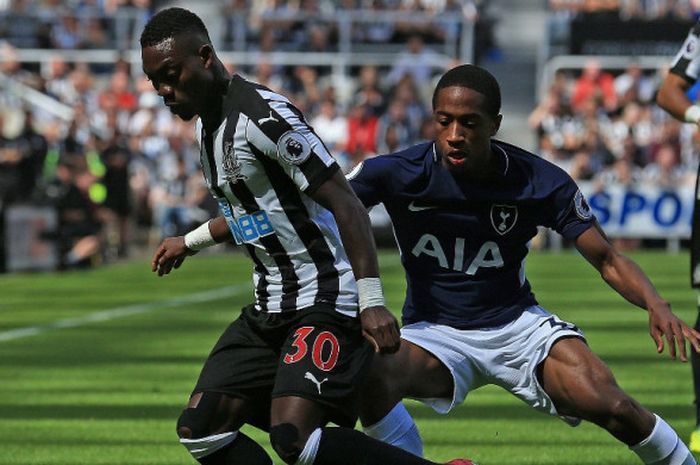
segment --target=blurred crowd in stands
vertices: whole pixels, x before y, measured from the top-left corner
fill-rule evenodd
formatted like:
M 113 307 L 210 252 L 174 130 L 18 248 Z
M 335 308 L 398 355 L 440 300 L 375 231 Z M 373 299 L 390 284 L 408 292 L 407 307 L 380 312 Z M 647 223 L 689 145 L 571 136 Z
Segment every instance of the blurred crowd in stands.
M 551 11 L 566 16 L 570 19 L 577 15 L 607 16 L 618 17 L 623 20 L 634 19 L 655 20 L 669 18 L 684 19 L 696 17 L 700 9 L 700 3 L 696 0 L 548 0 L 548 6 Z
M 639 183 L 664 187 L 689 186 L 693 184 L 698 163 L 698 133 L 695 127 L 675 121 L 653 103 L 655 94 L 665 71 L 645 72 L 636 64 L 616 73 L 603 69 L 597 59 L 589 59 L 578 72 L 559 70 L 552 83 L 539 104 L 529 116 L 529 125 L 537 132 L 540 155 L 560 166 L 578 180 L 627 185 Z
M 192 5 L 209 17 L 207 25 L 213 40 L 219 48 L 246 50 L 253 48 L 265 49 L 273 38 L 276 51 L 337 51 L 340 34 L 338 16 L 350 11 L 369 20 L 360 24 L 354 23 L 350 32 L 353 42 L 385 46 L 392 43 L 398 44 L 410 35 L 419 34 L 428 42 L 437 43 L 457 34 L 456 27 L 450 19 L 464 17 L 476 23 L 476 34 L 481 50 L 489 51 L 493 21 L 488 0 L 215 0 Z M 168 0 L 0 0 L 0 37 L 5 37 L 15 46 L 25 48 L 88 49 L 126 49 L 137 46 L 138 33 L 152 13 L 162 7 L 178 3 Z M 405 14 L 402 21 L 388 21 L 381 18 L 384 13 Z M 409 17 L 418 13 L 423 14 L 432 21 L 418 22 Z
M 125 59 L 109 65 L 66 61 L 59 50 L 118 47 L 110 21 L 121 8 L 148 17 L 161 3 L 147 0 L 86 0 L 62 1 L 0 0 L 0 72 L 68 106 L 75 116 L 66 122 L 43 107 L 29 105 L 7 91 L 0 98 L 0 211 L 15 205 L 53 205 L 58 213 L 58 227 L 44 235 L 59 246 L 59 267 L 68 268 L 129 255 L 129 245 L 153 243 L 165 236 L 184 233 L 217 213 L 199 170 L 199 152 L 192 123 L 173 118 L 147 80 Z M 560 71 L 528 121 L 537 134 L 540 153 L 579 179 L 676 186 L 693 182 L 697 165 L 697 135 L 693 128 L 673 121 L 652 103 L 661 75 L 632 66 L 624 70 L 605 70 L 592 61 L 582 70 Z M 434 33 L 438 28 L 409 24 L 378 22 L 352 40 L 380 43 L 392 41 L 399 46 L 393 66 L 360 65 L 351 69 L 350 85 L 339 89 L 326 66 L 282 66 L 261 58 L 255 66 L 228 65 L 230 70 L 287 95 L 301 110 L 346 172 L 366 157 L 395 151 L 432 137 L 430 97 L 437 77 L 445 70 L 427 64 L 441 38 Z M 301 28 L 296 21 L 281 22 L 271 11 L 296 8 L 296 12 L 359 8 L 383 10 L 421 9 L 433 13 L 458 12 L 477 21 L 476 61 L 497 57 L 488 2 L 472 0 L 301 1 L 297 2 L 235 0 L 221 5 L 230 18 L 243 9 L 259 21 L 250 39 L 257 50 L 333 51 L 336 31 L 313 20 Z M 579 12 L 584 4 L 608 5 L 628 12 L 631 4 L 675 5 L 674 12 L 693 2 L 551 1 L 549 6 Z M 50 60 L 37 67 L 23 65 L 17 58 L 18 48 L 57 48 Z M 84 10 L 100 14 L 80 16 Z
M 42 238 L 57 241 L 60 268 L 89 265 L 98 260 L 128 256 L 130 244 L 153 243 L 165 236 L 183 233 L 217 213 L 199 170 L 199 153 L 192 122 L 184 122 L 172 116 L 135 64 L 123 59 L 109 65 L 65 60 L 60 50 L 138 48 L 138 34 L 149 15 L 168 2 L 112 0 L 41 1 L 15 0 L 0 3 L 0 71 L 3 75 L 40 92 L 67 106 L 74 115 L 66 122 L 44 106 L 28 104 L 9 91 L 0 96 L 0 211 L 16 205 L 53 205 L 58 213 L 58 228 L 46 232 Z M 332 13 L 334 9 L 372 11 L 422 11 L 430 15 L 459 13 L 485 24 L 485 2 L 458 0 L 430 1 L 237 1 L 213 3 L 231 22 L 245 12 L 248 47 L 261 52 L 261 58 L 255 66 L 230 66 L 230 70 L 287 95 L 302 111 L 346 171 L 365 157 L 396 150 L 430 136 L 428 99 L 433 75 L 441 73 L 428 59 L 438 53 L 429 46 L 443 39 L 444 29 L 413 22 L 374 22 L 353 32 L 353 40 L 397 45 L 396 62 L 390 69 L 364 65 L 351 70 L 352 77 L 339 93 L 326 66 L 280 66 L 262 57 L 265 51 L 336 51 L 338 33 L 329 24 L 297 17 L 287 20 L 285 15 Z M 50 59 L 37 65 L 19 62 L 18 52 L 28 48 L 54 49 Z M 119 12 L 127 14 L 128 40 L 119 40 Z M 226 25 L 222 29 L 222 41 L 232 40 Z M 486 49 L 494 44 L 481 42 L 478 48 Z
M 696 0 L 547 0 L 547 6 L 549 11 L 548 26 L 548 35 L 549 47 L 567 43 L 569 39 L 571 22 L 577 20 L 585 20 L 618 19 L 622 21 L 647 21 L 672 20 L 691 21 L 700 16 L 700 1 Z

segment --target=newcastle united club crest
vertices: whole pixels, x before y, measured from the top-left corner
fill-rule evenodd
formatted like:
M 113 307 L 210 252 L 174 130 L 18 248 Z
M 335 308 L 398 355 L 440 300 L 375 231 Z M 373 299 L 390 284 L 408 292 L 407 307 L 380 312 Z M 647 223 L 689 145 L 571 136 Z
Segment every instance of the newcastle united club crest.
M 232 141 L 224 141 L 223 146 L 222 164 L 223 174 L 223 178 L 229 182 L 235 183 L 241 180 L 245 180 L 246 176 L 242 172 L 242 167 L 236 156 Z

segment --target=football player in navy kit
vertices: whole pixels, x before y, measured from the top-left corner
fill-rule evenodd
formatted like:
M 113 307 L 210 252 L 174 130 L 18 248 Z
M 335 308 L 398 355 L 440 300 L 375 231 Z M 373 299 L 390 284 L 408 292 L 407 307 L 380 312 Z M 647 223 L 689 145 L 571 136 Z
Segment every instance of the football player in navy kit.
M 657 101 L 658 105 L 679 120 L 697 125 L 700 121 L 700 105 L 691 102 L 686 93 L 697 81 L 700 68 L 700 21 L 690 30 L 683 45 L 672 61 L 670 70 L 664 79 L 657 95 Z M 696 192 L 691 233 L 690 276 L 691 286 L 696 289 L 700 288 L 700 194 L 699 175 L 696 181 Z M 696 408 L 696 427 L 691 436 L 689 444 L 690 449 L 695 452 L 700 452 L 700 354 L 691 353 L 691 362 L 693 375 L 694 393 L 694 401 Z M 699 312 L 695 324 L 695 329 L 700 331 L 700 297 L 698 303 Z
M 696 464 L 692 454 L 668 424 L 635 401 L 619 387 L 607 366 L 590 350 L 580 329 L 539 306 L 523 270 L 529 242 L 536 235 L 538 226 L 550 227 L 571 241 L 608 284 L 630 302 L 648 311 L 650 333 L 659 353 L 667 347 L 671 356 L 687 360 L 686 343 L 700 351 L 700 334 L 678 319 L 638 266 L 615 249 L 603 233 L 574 181 L 563 170 L 520 148 L 494 139 L 501 123 L 499 83 L 488 71 L 473 65 L 461 65 L 445 73 L 438 83 L 432 99 L 436 139 L 396 153 L 366 160 L 348 176 L 355 191 L 367 207 L 383 202 L 391 217 L 407 278 L 401 348 L 397 354 L 376 357 L 361 407 L 361 417 L 366 433 L 420 454 L 421 446 L 414 423 L 399 401 L 406 397 L 421 399 L 443 414 L 462 401 L 471 390 L 487 384 L 500 385 L 535 409 L 559 417 L 573 425 L 587 419 L 610 432 L 648 464 Z
M 223 333 L 205 363 L 190 400 L 179 419 L 177 429 L 180 441 L 202 465 L 269 465 L 272 461 L 264 449 L 238 430 L 246 422 L 268 431 L 272 448 L 289 465 L 436 465 L 431 462 L 353 430 L 357 414 L 358 391 L 372 358 L 372 344 L 378 352 L 394 352 L 399 346 L 398 323 L 385 307 L 379 281 L 376 255 L 367 213 L 324 146 L 303 119 L 301 112 L 282 96 L 236 75 L 230 76 L 216 54 L 202 20 L 186 9 L 168 8 L 152 17 L 141 35 L 143 70 L 172 113 L 188 121 L 197 115 L 202 168 L 207 185 L 219 203 L 222 214 L 183 236 L 164 238 L 153 257 L 152 270 L 165 276 L 196 251 L 230 239 L 242 246 L 254 262 L 255 301 Z M 331 421 L 342 427 L 325 427 Z

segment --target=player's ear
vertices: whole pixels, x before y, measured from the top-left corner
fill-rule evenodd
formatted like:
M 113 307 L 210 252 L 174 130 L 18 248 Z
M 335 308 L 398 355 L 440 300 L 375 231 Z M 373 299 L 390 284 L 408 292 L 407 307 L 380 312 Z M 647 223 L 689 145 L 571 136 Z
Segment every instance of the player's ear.
M 493 120 L 493 125 L 491 133 L 491 136 L 495 136 L 499 129 L 502 121 L 502 114 L 498 114 Z
M 205 43 L 200 46 L 198 50 L 198 55 L 202 61 L 203 67 L 208 69 L 214 62 L 214 56 L 215 56 L 213 47 L 210 43 Z

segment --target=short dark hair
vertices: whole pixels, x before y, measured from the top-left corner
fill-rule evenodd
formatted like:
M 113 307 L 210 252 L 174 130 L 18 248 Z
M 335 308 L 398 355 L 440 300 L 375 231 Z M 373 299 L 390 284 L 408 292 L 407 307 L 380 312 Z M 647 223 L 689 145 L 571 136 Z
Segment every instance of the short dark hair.
M 485 69 L 475 65 L 468 64 L 464 64 L 449 70 L 440 78 L 433 94 L 432 103 L 434 109 L 436 102 L 438 92 L 445 87 L 458 86 L 469 88 L 485 96 L 485 111 L 492 117 L 497 117 L 500 112 L 501 102 L 501 98 L 500 87 L 495 77 Z
M 156 45 L 169 38 L 175 37 L 184 33 L 196 33 L 203 34 L 207 41 L 211 42 L 207 29 L 202 20 L 195 14 L 188 10 L 176 7 L 172 7 L 159 12 L 150 19 L 146 25 L 141 35 L 140 40 L 141 47 L 148 47 Z

